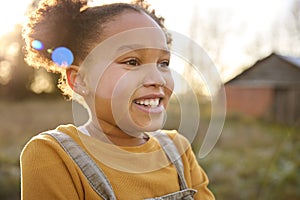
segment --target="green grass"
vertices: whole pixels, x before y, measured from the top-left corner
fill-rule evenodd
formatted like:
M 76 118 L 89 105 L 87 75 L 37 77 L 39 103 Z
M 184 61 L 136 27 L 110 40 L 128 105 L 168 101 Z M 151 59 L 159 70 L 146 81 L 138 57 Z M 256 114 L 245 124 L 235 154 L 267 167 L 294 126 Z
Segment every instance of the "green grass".
M 20 199 L 20 179 L 19 156 L 23 147 L 32 136 L 48 129 L 52 129 L 62 123 L 73 123 L 72 119 L 71 106 L 70 102 L 66 102 L 62 99 L 27 99 L 27 100 L 15 102 L 13 101 L 0 101 L 0 113 L 1 117 L 0 124 L 0 200 L 11 200 Z
M 198 161 L 207 173 L 210 179 L 210 188 L 214 193 L 217 199 L 224 200 L 251 200 L 263 200 L 300 199 L 300 132 L 299 128 L 285 126 L 268 122 L 246 118 L 237 117 L 227 119 L 221 136 L 215 147 L 209 155 Z M 52 129 L 61 124 L 73 123 L 71 102 L 66 102 L 62 99 L 43 99 L 32 99 L 16 102 L 0 101 L 0 112 L 1 116 L 0 133 L 0 199 L 7 200 L 20 199 L 20 185 L 19 156 L 22 149 L 25 144 L 32 136 L 48 129 Z M 195 149 L 199 149 L 199 144 L 193 144 Z
M 205 168 L 211 181 L 210 186 L 214 193 L 217 199 L 256 199 L 267 200 L 300 199 L 300 134 L 299 129 L 252 119 L 234 118 L 236 119 L 227 119 L 223 132 L 219 141 L 211 153 L 204 159 L 199 161 L 201 165 Z

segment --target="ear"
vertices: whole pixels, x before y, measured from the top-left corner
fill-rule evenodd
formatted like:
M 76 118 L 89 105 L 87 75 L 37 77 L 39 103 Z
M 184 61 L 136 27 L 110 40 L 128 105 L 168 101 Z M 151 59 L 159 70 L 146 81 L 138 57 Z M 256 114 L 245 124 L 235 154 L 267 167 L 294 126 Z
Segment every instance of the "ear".
M 67 82 L 70 87 L 74 90 L 75 81 L 78 73 L 78 69 L 76 67 L 72 66 L 66 70 Z
M 84 96 L 88 94 L 88 89 L 86 84 L 82 76 L 82 75 L 79 74 L 79 67 L 75 66 L 72 65 L 71 67 L 66 70 L 67 80 L 68 84 L 72 89 L 75 92 L 81 95 L 82 96 Z

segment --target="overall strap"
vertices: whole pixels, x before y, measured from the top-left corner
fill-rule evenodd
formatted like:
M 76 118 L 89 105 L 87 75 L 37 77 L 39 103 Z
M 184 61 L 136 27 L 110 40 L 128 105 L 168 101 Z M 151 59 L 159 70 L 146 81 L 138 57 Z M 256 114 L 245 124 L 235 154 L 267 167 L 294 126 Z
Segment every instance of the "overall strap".
M 159 142 L 167 156 L 170 161 L 175 165 L 178 175 L 179 179 L 180 187 L 181 190 L 185 190 L 189 188 L 188 187 L 184 176 L 184 169 L 183 164 L 181 159 L 181 155 L 180 155 L 176 146 L 171 138 L 166 134 L 159 131 L 155 132 L 154 131 L 153 135 Z
M 69 155 L 75 162 L 81 170 L 87 179 L 89 183 L 95 192 L 105 200 L 116 200 L 113 190 L 109 181 L 102 171 L 86 152 L 68 135 L 63 133 L 56 130 L 51 130 L 53 131 L 48 131 L 41 134 L 44 134 L 49 135 L 53 137 Z

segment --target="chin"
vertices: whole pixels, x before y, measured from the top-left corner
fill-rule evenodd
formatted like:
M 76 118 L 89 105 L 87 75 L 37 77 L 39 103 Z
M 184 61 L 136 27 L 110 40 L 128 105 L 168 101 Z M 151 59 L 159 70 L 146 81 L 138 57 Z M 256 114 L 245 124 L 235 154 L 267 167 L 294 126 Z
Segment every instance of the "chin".
M 156 131 L 163 128 L 165 120 L 161 119 L 158 119 L 150 121 L 147 123 L 137 123 L 137 129 L 139 129 L 139 131 L 148 132 Z

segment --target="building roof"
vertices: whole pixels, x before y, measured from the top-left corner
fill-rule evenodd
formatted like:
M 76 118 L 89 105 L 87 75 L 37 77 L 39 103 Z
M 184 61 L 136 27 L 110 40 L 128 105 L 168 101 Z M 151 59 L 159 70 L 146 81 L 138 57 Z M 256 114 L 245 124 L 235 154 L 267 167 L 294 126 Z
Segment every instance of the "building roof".
M 294 65 L 295 66 L 296 66 L 300 68 L 300 57 L 293 57 L 289 56 L 277 55 L 278 56 Z
M 278 85 L 282 85 L 280 86 L 294 84 L 300 85 L 300 58 L 291 57 L 279 55 L 274 53 L 258 61 L 253 65 L 226 83 L 227 84 L 234 85 L 238 84 L 239 85 L 246 85 L 244 86 L 250 85 L 252 86 L 257 85 L 261 86 L 262 85 L 270 86 Z

